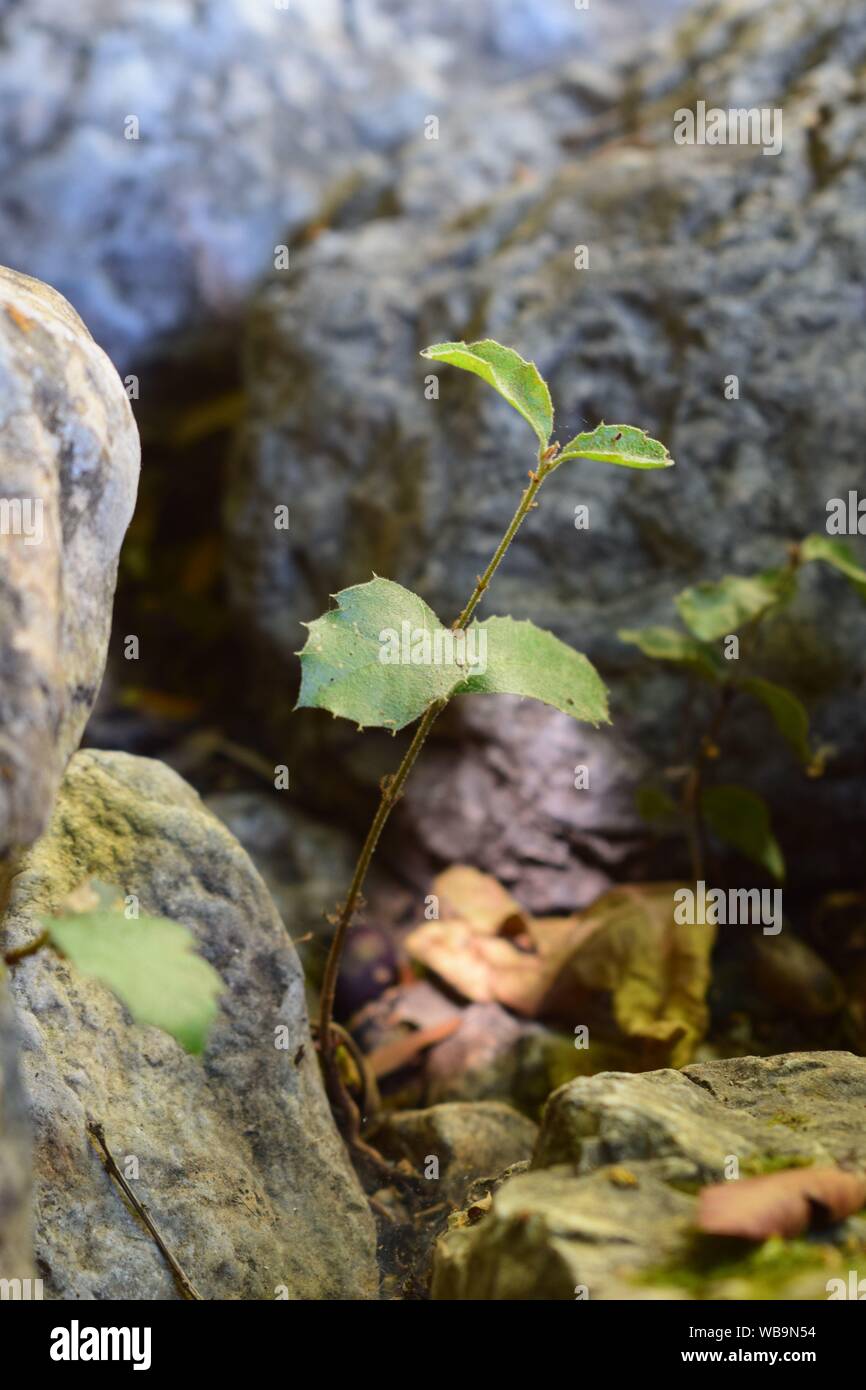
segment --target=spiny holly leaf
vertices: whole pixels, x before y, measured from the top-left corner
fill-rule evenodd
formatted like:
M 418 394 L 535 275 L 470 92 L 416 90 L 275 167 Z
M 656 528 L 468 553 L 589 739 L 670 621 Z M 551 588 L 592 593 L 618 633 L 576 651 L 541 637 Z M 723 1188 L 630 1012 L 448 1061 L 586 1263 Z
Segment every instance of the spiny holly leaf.
M 594 723 L 609 722 L 606 690 L 599 676 L 587 658 L 530 621 L 517 621 L 509 617 L 493 617 L 475 626 L 478 635 L 486 644 L 486 669 L 470 676 L 463 689 L 467 693 L 506 693 L 533 698 L 556 708 L 576 719 Z
M 651 626 L 641 629 L 621 629 L 617 634 L 620 640 L 637 646 L 644 654 L 653 659 L 667 661 L 692 667 L 710 680 L 718 681 L 724 673 L 722 660 L 714 650 L 677 629 L 661 626 Z
M 793 580 L 788 570 L 775 569 L 753 576 L 728 576 L 716 583 L 704 582 L 683 591 L 675 598 L 676 605 L 682 619 L 691 632 L 703 642 L 732 634 L 790 595 L 793 588 Z
M 357 722 L 362 727 L 386 727 L 395 732 L 420 717 L 431 703 L 462 693 L 509 693 L 539 699 L 579 719 L 595 723 L 607 721 L 606 689 L 587 659 L 532 623 L 497 617 L 469 627 L 465 633 L 445 628 L 421 598 L 392 581 L 379 578 L 337 593 L 337 607 L 309 625 L 309 637 L 301 654 L 302 684 L 296 707 L 319 707 Z
M 809 740 L 809 720 L 807 711 L 798 697 L 784 687 L 760 677 L 750 677 L 738 682 L 740 688 L 751 694 L 765 705 L 772 717 L 779 731 L 790 745 L 804 766 L 811 765 L 813 756 Z
M 553 428 L 553 409 L 549 390 L 534 364 L 525 360 L 512 349 L 503 346 L 490 338 L 473 343 L 451 342 L 434 344 L 423 350 L 420 356 L 455 366 L 478 375 L 490 385 L 526 419 L 536 434 L 542 447 L 546 446 Z
M 566 444 L 556 456 L 556 466 L 570 458 L 583 458 L 638 469 L 655 469 L 673 466 L 674 461 L 663 444 L 649 437 L 644 431 L 628 425 L 606 425 L 602 423 L 593 431 L 579 434 Z
M 42 919 L 52 944 L 83 973 L 101 980 L 121 999 L 137 1022 L 158 1026 L 173 1036 L 189 1053 L 201 1053 L 217 1011 L 217 999 L 225 987 L 214 968 L 195 952 L 195 939 L 189 928 L 168 919 L 144 916 L 129 920 L 106 896 L 104 885 L 93 884 L 95 899 L 102 905 L 66 916 Z
M 395 732 L 416 720 L 433 701 L 449 697 L 464 680 L 469 671 L 457 661 L 465 642 L 453 643 L 454 634 L 443 626 L 433 612 L 415 593 L 392 581 L 377 577 L 366 583 L 349 587 L 333 596 L 339 605 L 308 625 L 309 636 L 301 653 L 302 681 L 296 708 L 319 707 L 356 722 L 361 727 L 385 727 Z M 472 650 L 467 638 L 464 650 Z M 440 661 L 434 660 L 438 646 Z
M 701 808 L 706 822 L 719 839 L 737 849 L 747 857 L 764 868 L 777 880 L 782 881 L 785 875 L 784 860 L 781 849 L 772 831 L 769 810 L 763 799 L 749 789 L 731 784 L 706 788 L 701 795 Z
M 845 543 L 829 536 L 818 533 L 808 536 L 802 543 L 800 549 L 801 557 L 804 562 L 821 561 L 830 565 L 844 575 L 862 598 L 866 599 L 866 571 L 857 564 L 854 555 Z

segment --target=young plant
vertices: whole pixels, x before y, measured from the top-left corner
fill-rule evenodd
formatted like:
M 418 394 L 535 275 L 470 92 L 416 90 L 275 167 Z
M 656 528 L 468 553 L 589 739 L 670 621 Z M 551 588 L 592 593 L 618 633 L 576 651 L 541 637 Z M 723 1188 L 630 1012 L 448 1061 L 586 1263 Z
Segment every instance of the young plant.
M 780 883 L 785 877 L 784 856 L 772 829 L 770 811 L 763 799 L 747 787 L 726 783 L 706 783 L 707 768 L 720 760 L 720 738 L 736 700 L 743 695 L 761 703 L 809 777 L 822 775 L 827 749 L 811 747 L 808 712 L 791 690 L 765 678 L 749 664 L 753 641 L 762 620 L 794 598 L 802 565 L 814 561 L 823 562 L 843 574 L 862 598 L 866 599 L 866 572 L 859 567 L 845 543 L 817 533 L 789 547 L 788 564 L 750 576 L 727 576 L 717 582 L 704 582 L 681 592 L 674 600 L 685 629 L 657 626 L 619 631 L 619 638 L 636 646 L 649 658 L 677 665 L 690 675 L 716 688 L 714 708 L 688 767 L 682 770 L 682 790 L 678 805 L 663 789 L 652 785 L 639 789 L 638 806 L 645 818 L 673 830 L 682 830 L 688 838 L 694 880 L 704 879 L 707 831 L 759 865 Z M 725 653 L 718 647 L 723 638 L 726 650 L 735 641 L 736 647 Z
M 475 611 L 526 516 L 536 505 L 541 486 L 563 463 L 580 458 L 637 469 L 665 468 L 674 463 L 665 446 L 631 425 L 601 425 L 562 444 L 552 443 L 553 411 L 549 390 L 534 365 L 491 339 L 473 343 L 438 343 L 422 351 L 423 358 L 455 366 L 485 379 L 527 422 L 537 438 L 536 460 L 513 517 L 460 614 L 447 629 L 421 598 L 395 582 L 378 577 L 335 594 L 336 606 L 308 625 L 308 638 L 301 653 L 302 681 L 296 708 L 315 707 L 355 721 L 359 727 L 385 727 L 394 733 L 418 720 L 416 731 L 395 773 L 383 781 L 381 798 L 360 853 L 348 891 L 338 914 L 322 983 L 318 1037 L 324 1075 L 333 1103 L 346 1105 L 335 1063 L 334 996 L 346 934 L 358 906 L 370 863 L 383 829 L 436 718 L 454 696 L 464 693 L 509 693 L 540 700 L 584 722 L 609 722 L 605 685 L 587 658 L 531 622 L 499 616 L 476 622 Z

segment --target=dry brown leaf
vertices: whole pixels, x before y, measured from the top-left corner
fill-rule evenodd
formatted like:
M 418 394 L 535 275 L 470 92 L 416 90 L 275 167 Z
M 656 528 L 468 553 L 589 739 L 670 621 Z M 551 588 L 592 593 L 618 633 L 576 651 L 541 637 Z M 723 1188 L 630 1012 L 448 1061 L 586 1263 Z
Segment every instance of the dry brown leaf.
M 866 1176 L 830 1167 L 820 1167 L 791 1169 L 756 1177 L 731 1181 L 703 1188 L 698 1195 L 697 1228 L 707 1234 L 731 1236 L 760 1241 L 775 1236 L 789 1238 L 797 1236 L 812 1226 L 828 1225 L 860 1210 L 866 1203 Z
M 418 928 L 406 939 L 405 946 L 410 955 L 454 988 L 465 998 L 478 1003 L 498 1002 L 528 1016 L 536 1016 L 558 972 L 558 965 L 544 961 L 534 952 L 521 950 L 506 938 L 477 932 L 467 922 L 453 920 L 427 923 Z
M 444 919 L 458 918 L 470 925 L 475 932 L 490 935 L 510 935 L 527 931 L 528 920 L 519 905 L 495 878 L 468 865 L 453 865 L 438 875 L 434 881 L 434 892 L 440 899 L 440 916 Z
M 619 1033 L 638 1047 L 640 1065 L 686 1065 L 707 1026 L 706 994 L 714 932 L 712 927 L 680 925 L 674 921 L 674 884 L 627 885 L 607 892 L 586 912 L 566 918 L 526 919 L 526 938 L 534 949 L 521 949 L 515 941 L 489 933 L 494 914 L 476 911 L 474 921 L 453 919 L 422 924 L 406 940 L 410 955 L 472 1002 L 497 1002 L 526 1017 L 545 1017 L 569 1023 L 588 1022 L 588 1014 L 611 1014 Z M 489 885 L 484 891 L 487 904 L 495 900 Z M 480 885 L 475 884 L 475 902 L 481 899 Z
M 366 1057 L 366 1061 L 374 1077 L 378 1080 L 398 1070 L 412 1062 L 419 1053 L 451 1036 L 460 1027 L 461 1019 L 456 1017 L 424 1029 L 418 1030 L 378 1047 Z

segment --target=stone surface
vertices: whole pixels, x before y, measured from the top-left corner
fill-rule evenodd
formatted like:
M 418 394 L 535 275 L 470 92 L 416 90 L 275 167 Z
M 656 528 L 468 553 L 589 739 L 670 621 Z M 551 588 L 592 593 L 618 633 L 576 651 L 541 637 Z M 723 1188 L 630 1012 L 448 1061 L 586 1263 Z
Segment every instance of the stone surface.
M 382 1151 L 396 1160 L 407 1159 L 417 1171 L 430 1178 L 430 1192 L 458 1204 L 463 1200 L 471 1183 L 479 1179 L 495 1176 L 507 1167 L 530 1159 L 538 1128 L 528 1119 L 509 1106 L 495 1101 L 441 1103 L 422 1110 L 395 1112 L 387 1117 L 375 1133 L 375 1141 Z M 429 1176 L 430 1158 L 438 1160 L 438 1178 Z
M 289 672 L 303 620 L 322 612 L 332 591 L 380 572 L 417 589 L 445 619 L 458 612 L 510 516 L 533 452 L 524 422 L 478 381 L 441 367 L 439 400 L 425 400 L 421 346 L 445 338 L 497 336 L 536 360 L 552 387 L 561 438 L 602 418 L 638 423 L 667 443 L 679 465 L 661 475 L 587 464 L 558 472 L 495 581 L 484 609 L 532 618 L 590 654 L 612 686 L 615 735 L 635 739 L 658 767 L 681 755 L 683 684 L 617 640 L 618 627 L 673 620 L 673 593 L 691 582 L 779 563 L 787 540 L 824 528 L 827 499 L 857 486 L 861 471 L 860 387 L 865 353 L 858 283 L 864 254 L 861 56 L 866 46 L 866 14 L 856 0 L 778 0 L 761 5 L 734 0 L 689 21 L 676 44 L 636 60 L 604 107 L 601 132 L 579 119 L 562 149 L 575 155 L 550 177 L 516 184 L 450 219 L 447 197 L 432 227 L 398 215 L 320 237 L 296 264 L 296 275 L 263 289 L 251 318 L 247 346 L 248 427 L 227 503 L 233 602 L 259 649 Z M 814 711 L 817 737 L 837 747 L 824 780 L 805 784 L 783 746 L 773 753 L 764 713 L 737 719 L 727 734 L 726 780 L 742 773 L 778 806 L 779 833 L 799 877 L 824 883 L 857 870 L 864 813 L 862 669 L 866 612 L 843 580 L 811 567 L 800 600 L 764 633 L 760 655 L 765 673 L 794 686 Z M 711 104 L 783 108 L 784 144 L 774 158 L 753 147 L 674 144 L 674 112 L 697 93 Z M 476 831 L 466 801 L 447 824 L 451 838 Z M 292 532 L 274 532 L 272 508 L 291 500 Z M 811 827 L 838 822 L 841 808 L 851 831 L 816 837 Z M 394 166 L 395 201 L 412 159 L 411 152 Z M 461 174 L 445 154 L 437 189 Z M 590 530 L 574 529 L 577 504 L 590 506 Z M 589 247 L 589 269 L 575 270 L 575 244 Z M 739 376 L 739 400 L 725 400 L 725 377 Z M 552 114 L 551 137 L 563 134 L 561 114 Z
M 262 882 L 239 844 L 179 777 L 160 763 L 123 754 L 79 752 L 69 766 L 49 833 L 36 845 L 15 885 L 7 925 L 11 945 L 28 940 L 39 930 L 38 918 L 85 877 L 96 876 L 139 896 L 142 910 L 181 920 L 195 932 L 200 949 L 226 982 L 219 1014 L 202 1060 L 186 1055 L 166 1033 L 131 1024 L 116 997 L 45 949 L 15 965 L 12 984 L 17 1006 L 22 1069 L 35 1132 L 36 1248 L 47 1297 L 67 1299 L 170 1299 L 178 1296 L 170 1274 L 154 1243 L 144 1236 L 94 1152 L 85 1128 L 89 1116 L 101 1123 L 120 1166 L 128 1155 L 138 1159 L 138 1176 L 132 1182 L 181 1264 L 205 1298 L 272 1298 L 282 1284 L 291 1298 L 376 1297 L 375 1240 L 372 1219 L 330 1116 L 311 1045 L 299 962 Z M 275 1047 L 275 1028 L 288 1028 L 288 1050 Z
M 537 1024 L 519 1020 L 496 1003 L 470 1004 L 463 1010 L 459 1028 L 452 1036 L 430 1049 L 426 1059 L 426 1084 L 429 1103 L 492 1100 L 505 1101 L 531 1117 L 537 1117 L 550 1092 L 585 1068 L 584 1057 L 565 1036 L 553 1033 Z
M 15 1021 L 4 969 L 0 965 L 0 1280 L 24 1280 L 34 1276 L 31 1201 L 31 1167 L 30 1137 L 26 1116 L 26 1105 L 18 1066 Z
M 357 852 L 350 836 L 338 827 L 306 815 L 296 806 L 280 805 L 278 795 L 255 791 L 213 792 L 205 803 L 227 826 L 248 852 L 264 880 L 282 918 L 293 938 L 298 941 L 302 960 L 309 954 L 299 940 L 309 933 L 321 937 L 325 916 L 344 893 L 350 880 Z
M 0 858 L 32 841 L 44 829 L 65 763 L 78 744 L 102 677 L 109 635 L 118 554 L 134 505 L 139 471 L 139 443 L 127 396 L 111 364 L 67 302 L 50 287 L 0 267 Z
M 60 8 L 50 0 L 9 0 L 0 19 L 0 233 L 5 255 L 18 269 L 48 279 L 66 293 L 119 364 L 140 359 L 208 322 L 231 321 L 256 278 L 273 265 L 274 250 L 315 218 L 329 181 L 355 171 L 366 152 L 375 160 L 422 131 L 426 115 L 439 111 L 443 120 L 475 89 L 531 70 L 567 51 L 591 51 L 607 40 L 623 10 L 646 29 L 634 0 L 617 0 L 583 16 L 556 0 L 475 0 L 475 4 L 397 5 L 391 0 L 286 0 L 281 4 L 186 0 L 140 6 L 133 0 L 85 0 Z M 137 139 L 128 137 L 130 116 L 138 120 Z M 667 0 L 657 18 L 675 6 Z
M 636 1076 L 608 1072 L 571 1082 L 550 1097 L 529 1172 L 508 1178 L 495 1192 L 490 1210 L 471 1226 L 458 1216 L 437 1247 L 433 1297 L 471 1299 L 561 1298 L 622 1299 L 702 1297 L 810 1299 L 827 1298 L 827 1279 L 866 1265 L 866 1215 L 861 1214 L 798 1241 L 771 1243 L 754 1263 L 740 1248 L 702 1246 L 694 1231 L 696 1186 L 723 1180 L 734 1157 L 743 1176 L 811 1163 L 861 1168 L 866 1160 L 866 1133 L 862 1120 L 866 1089 L 866 1060 L 848 1053 L 816 1052 L 712 1062 Z

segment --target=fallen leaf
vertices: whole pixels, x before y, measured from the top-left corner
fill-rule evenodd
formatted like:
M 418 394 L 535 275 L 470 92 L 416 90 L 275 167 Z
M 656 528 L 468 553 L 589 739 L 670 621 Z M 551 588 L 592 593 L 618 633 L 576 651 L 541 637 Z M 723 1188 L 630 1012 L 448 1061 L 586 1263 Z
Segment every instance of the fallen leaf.
M 581 916 L 583 924 L 593 923 L 596 929 L 582 940 L 570 958 L 570 968 L 577 983 L 587 989 L 610 991 L 616 1022 L 627 1037 L 647 1044 L 650 1053 L 655 1049 L 669 1055 L 669 1066 L 685 1066 L 706 1030 L 708 1022 L 706 997 L 711 971 L 710 958 L 716 931 L 711 926 L 679 924 L 673 920 L 675 883 L 627 885 L 607 892 Z
M 775 1236 L 790 1238 L 799 1235 L 811 1226 L 826 1226 L 860 1210 L 866 1203 L 866 1175 L 829 1167 L 791 1169 L 756 1177 L 731 1181 L 706 1187 L 699 1191 L 697 1225 L 699 1230 L 707 1234 L 731 1236 L 760 1241 Z
M 377 1080 L 398 1070 L 412 1062 L 419 1053 L 451 1036 L 461 1024 L 458 1017 L 449 1019 L 425 1029 L 418 1030 L 379 1047 L 366 1056 L 366 1060 L 372 1073 Z
M 612 1015 L 616 1031 L 632 1046 L 640 1066 L 686 1065 L 708 1025 L 706 994 L 710 977 L 710 957 L 715 933 L 712 927 L 683 925 L 674 922 L 674 883 L 623 886 L 605 894 L 585 912 L 564 918 L 525 918 L 528 949 L 502 934 L 490 935 L 490 917 L 479 914 L 474 921 L 455 919 L 425 923 L 410 934 L 405 943 L 409 954 L 469 1000 L 478 1003 L 498 1003 L 525 1017 L 587 1023 L 601 1030 Z
M 418 928 L 406 939 L 405 946 L 410 955 L 443 979 L 465 998 L 478 1003 L 499 1002 L 526 1016 L 537 1016 L 559 970 L 559 961 L 544 962 L 534 951 L 522 951 L 507 938 L 476 931 L 466 921 L 452 920 L 430 923 Z
M 513 935 L 527 930 L 528 920 L 519 905 L 496 879 L 470 866 L 454 865 L 438 875 L 434 881 L 433 889 L 440 902 L 440 918 L 460 918 L 477 932 L 492 935 Z

